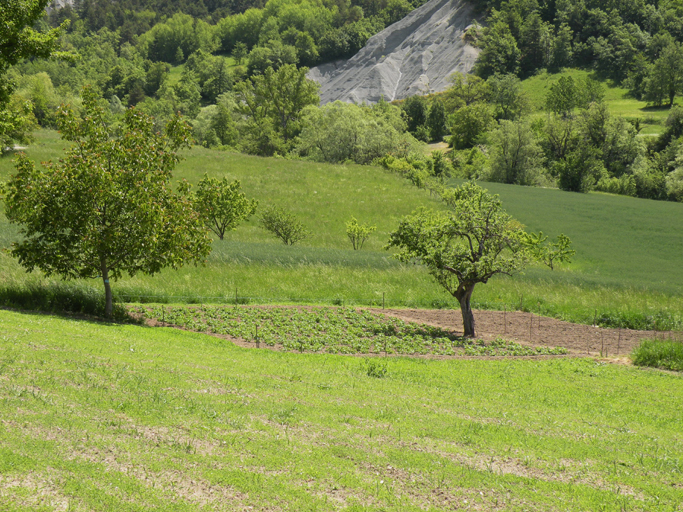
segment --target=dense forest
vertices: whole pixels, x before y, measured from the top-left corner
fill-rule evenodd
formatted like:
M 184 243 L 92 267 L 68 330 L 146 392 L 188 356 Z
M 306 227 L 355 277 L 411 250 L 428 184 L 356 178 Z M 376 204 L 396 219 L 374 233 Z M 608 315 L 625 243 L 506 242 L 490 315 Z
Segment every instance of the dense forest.
M 23 60 L 5 70 L 4 79 L 12 88 L 4 107 L 17 122 L 3 133 L 3 146 L 28 139 L 34 126 L 55 127 L 55 112 L 60 103 L 78 104 L 81 87 L 94 84 L 107 104 L 114 124 L 126 108 L 134 106 L 155 117 L 161 123 L 179 111 L 191 122 L 197 142 L 208 147 L 230 148 L 250 153 L 368 164 L 389 155 L 404 160 L 402 166 L 424 172 L 529 185 L 555 186 L 574 191 L 596 190 L 656 199 L 683 199 L 683 113 L 674 103 L 683 90 L 683 2 L 530 0 L 478 2 L 483 23 L 474 25 L 466 36 L 481 52 L 472 75 L 452 77 L 452 88 L 440 95 L 410 98 L 399 105 L 379 104 L 374 106 L 335 104 L 320 107 L 316 85 L 305 78 L 309 66 L 353 55 L 376 33 L 422 4 L 423 0 L 272 0 L 264 1 L 210 0 L 196 2 L 161 0 L 123 0 L 116 2 L 79 1 L 72 6 L 50 10 L 34 27 L 40 32 L 59 31 L 60 58 Z M 615 116 L 603 101 L 605 83 L 627 87 L 631 96 L 655 107 L 672 108 L 663 133 L 657 137 L 640 137 L 638 123 Z M 573 68 L 590 70 L 591 78 L 573 79 L 570 72 L 548 90 L 542 113 L 532 107 L 520 81 L 544 72 L 559 72 Z M 427 154 L 419 142 L 439 142 L 445 137 L 451 148 L 448 160 Z

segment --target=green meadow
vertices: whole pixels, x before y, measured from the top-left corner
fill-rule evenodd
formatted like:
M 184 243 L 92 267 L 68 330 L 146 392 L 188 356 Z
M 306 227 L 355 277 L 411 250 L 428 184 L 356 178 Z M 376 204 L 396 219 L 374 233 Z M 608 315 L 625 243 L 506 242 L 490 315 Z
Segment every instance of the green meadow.
M 650 107 L 646 102 L 638 100 L 630 96 L 628 89 L 618 86 L 608 81 L 603 82 L 605 95 L 604 100 L 610 111 L 613 115 L 623 117 L 631 121 L 639 120 L 640 124 L 640 134 L 646 136 L 657 135 L 663 131 L 665 121 L 669 112 L 669 107 Z M 595 79 L 594 73 L 585 70 L 571 69 L 558 73 L 551 73 L 543 72 L 522 81 L 522 88 L 527 94 L 531 102 L 532 108 L 540 113 L 544 108 L 547 94 L 552 84 L 556 83 L 562 76 L 571 76 L 576 82 L 589 77 Z
M 336 511 L 538 510 L 677 511 L 683 501 L 683 444 L 680 405 L 683 395 L 680 375 L 600 363 L 591 359 L 513 360 L 433 360 L 390 357 L 373 359 L 325 354 L 302 354 L 236 347 L 229 341 L 176 329 L 107 324 L 0 310 L 0 509 L 7 511 L 146 511 L 249 510 Z
M 221 241 L 217 240 L 205 266 L 163 271 L 160 275 L 126 278 L 114 284 L 114 294 L 120 301 L 219 303 L 241 302 L 262 303 L 368 304 L 398 307 L 453 307 L 455 301 L 437 287 L 422 267 L 397 263 L 383 247 L 401 217 L 421 206 L 443 208 L 429 193 L 381 169 L 369 166 L 333 165 L 279 158 L 263 158 L 195 147 L 187 151 L 175 175 L 195 183 L 205 174 L 239 179 L 248 196 L 258 199 L 260 206 L 277 205 L 295 213 L 312 233 L 312 237 L 293 247 L 284 246 L 259 226 L 257 214 Z M 529 268 L 522 276 L 496 278 L 475 290 L 474 300 L 477 307 L 523 309 L 588 324 L 596 318 L 604 325 L 652 328 L 656 321 L 660 328 L 679 327 L 683 322 L 683 299 L 679 296 L 683 281 L 683 231 L 683 205 L 602 194 L 578 194 L 553 190 L 486 183 L 487 189 L 500 195 L 508 211 L 530 229 L 553 235 L 564 233 L 571 238 L 577 253 L 573 262 L 554 271 L 539 267 Z M 36 274 L 28 275 L 4 252 L 0 256 L 0 285 L 7 304 L 7 291 L 41 288 L 60 281 Z M 64 144 L 53 131 L 40 131 L 37 142 L 26 151 L 37 161 L 57 158 Z M 345 234 L 345 222 L 353 216 L 378 228 L 362 250 L 354 252 Z M 8 225 L 3 214 L 0 218 L 0 246 L 7 248 L 17 235 L 17 227 Z M 12 157 L 0 158 L 0 179 L 6 179 L 12 171 Z M 71 284 L 65 289 L 100 289 L 101 282 L 91 281 Z

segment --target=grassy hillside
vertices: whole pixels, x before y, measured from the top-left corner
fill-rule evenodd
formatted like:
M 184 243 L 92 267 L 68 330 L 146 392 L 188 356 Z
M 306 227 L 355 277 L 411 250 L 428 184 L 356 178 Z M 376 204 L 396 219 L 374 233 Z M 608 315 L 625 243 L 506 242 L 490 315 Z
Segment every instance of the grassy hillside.
M 647 103 L 631 97 L 627 89 L 614 85 L 608 81 L 604 81 L 605 91 L 604 100 L 612 114 L 631 120 L 640 120 L 641 135 L 656 135 L 663 131 L 664 124 L 669 112 L 669 107 L 648 107 Z M 585 70 L 571 69 L 559 73 L 551 74 L 544 72 L 526 79 L 522 83 L 522 88 L 527 94 L 534 109 L 540 112 L 544 109 L 546 96 L 550 87 L 563 76 L 569 76 L 576 80 L 580 80 L 589 77 L 594 78 L 593 73 Z
M 538 361 L 424 360 L 397 358 L 367 360 L 342 356 L 299 354 L 237 348 L 227 341 L 172 329 L 111 325 L 0 311 L 0 416 L 0 509 L 9 511 L 74 510 L 106 511 L 287 510 L 407 511 L 456 509 L 489 510 L 673 510 L 680 505 L 683 482 L 680 403 L 683 398 L 681 376 L 575 359 Z M 386 376 L 377 379 L 369 369 L 372 364 L 386 365 Z
M 216 241 L 206 267 L 188 267 L 151 277 L 140 276 L 115 283 L 115 294 L 126 300 L 217 302 L 234 300 L 235 293 L 254 302 L 297 302 L 381 304 L 382 298 L 391 306 L 452 306 L 454 301 L 437 287 L 422 268 L 397 264 L 383 248 L 390 231 L 396 227 L 399 218 L 420 206 L 443 207 L 427 192 L 416 189 L 406 181 L 376 168 L 351 165 L 339 166 L 282 159 L 271 159 L 193 148 L 179 167 L 176 175 L 195 182 L 205 173 L 239 179 L 248 195 L 259 199 L 261 207 L 274 203 L 294 212 L 314 234 L 300 246 L 286 247 L 260 228 L 255 217 L 221 241 Z M 598 194 L 581 195 L 559 191 L 488 183 L 484 186 L 501 195 L 506 208 L 530 229 L 555 235 L 562 232 L 571 237 L 578 253 L 573 264 L 554 272 L 541 268 L 531 268 L 521 277 L 496 279 L 475 291 L 475 302 L 486 307 L 518 307 L 585 322 L 592 321 L 597 310 L 605 323 L 649 326 L 657 314 L 660 327 L 683 320 L 683 301 L 677 294 L 683 284 L 682 234 L 677 227 L 683 224 L 683 205 Z M 351 216 L 377 226 L 377 231 L 362 251 L 353 251 L 346 237 L 344 224 Z M 28 276 L 4 253 L 0 270 L 0 285 L 17 289 L 28 283 L 45 283 L 39 275 Z M 41 132 L 39 143 L 29 148 L 29 155 L 40 161 L 55 156 L 62 145 L 54 132 Z M 0 218 L 0 245 L 7 247 L 17 232 Z M 11 173 L 11 158 L 0 159 L 0 180 Z M 99 290 L 100 282 L 87 283 Z

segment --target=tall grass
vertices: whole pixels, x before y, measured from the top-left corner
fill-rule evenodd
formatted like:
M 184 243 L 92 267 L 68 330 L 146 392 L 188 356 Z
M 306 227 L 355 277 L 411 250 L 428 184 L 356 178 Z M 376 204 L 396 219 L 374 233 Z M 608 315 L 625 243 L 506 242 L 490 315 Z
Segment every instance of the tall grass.
M 274 158 L 262 158 L 193 147 L 178 168 L 175 176 L 196 182 L 205 174 L 239 179 L 248 196 L 260 200 L 260 206 L 279 205 L 298 216 L 314 236 L 303 244 L 287 248 L 259 226 L 254 217 L 221 240 L 217 240 L 205 266 L 166 270 L 157 275 L 126 278 L 113 284 L 114 296 L 120 301 L 157 302 L 232 303 L 236 292 L 241 303 L 296 303 L 457 308 L 456 302 L 434 283 L 422 266 L 398 264 L 383 247 L 401 217 L 421 206 L 443 208 L 442 203 L 404 180 L 375 167 L 333 165 Z M 576 194 L 553 190 L 488 183 L 484 187 L 501 196 L 505 208 L 531 231 L 569 235 L 577 252 L 574 262 L 554 271 L 536 266 L 513 278 L 496 278 L 476 288 L 473 299 L 476 307 L 499 309 L 521 309 L 577 322 L 645 329 L 674 329 L 683 326 L 683 300 L 678 293 L 683 286 L 683 232 L 677 227 L 683 224 L 683 205 L 601 194 Z M 52 289 L 89 296 L 101 293 L 100 281 L 82 281 L 63 288 L 58 279 L 47 279 L 39 273 L 27 274 L 13 259 L 0 251 L 0 304 L 32 304 L 45 309 L 45 303 L 32 299 L 21 302 L 13 291 L 33 298 L 43 288 L 47 297 L 59 296 Z M 361 251 L 353 251 L 345 234 L 345 222 L 353 216 L 378 228 Z M 54 131 L 40 131 L 37 143 L 29 148 L 29 157 L 39 160 L 58 157 L 63 144 Z M 0 212 L 0 248 L 7 248 L 19 235 Z M 0 180 L 12 173 L 11 158 L 0 158 Z M 65 303 L 81 304 L 78 299 L 65 299 Z
M 677 371 L 683 371 L 683 342 L 676 340 L 655 340 L 649 339 L 642 342 L 633 352 L 631 356 L 634 364 L 640 366 L 644 366 Z

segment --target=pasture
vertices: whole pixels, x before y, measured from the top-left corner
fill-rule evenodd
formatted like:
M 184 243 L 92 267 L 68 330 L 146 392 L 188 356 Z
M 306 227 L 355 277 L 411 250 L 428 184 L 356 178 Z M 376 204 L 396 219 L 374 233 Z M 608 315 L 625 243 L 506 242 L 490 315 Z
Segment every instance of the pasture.
M 314 236 L 294 247 L 284 246 L 259 226 L 258 213 L 221 241 L 216 240 L 206 266 L 167 270 L 158 275 L 122 279 L 113 286 L 115 296 L 124 301 L 157 302 L 229 303 L 235 301 L 257 303 L 361 304 L 392 307 L 453 307 L 455 301 L 437 287 L 422 267 L 397 263 L 383 247 L 401 217 L 421 206 L 443 208 L 435 198 L 400 178 L 373 166 L 333 165 L 277 158 L 264 158 L 193 147 L 177 169 L 176 176 L 196 183 L 204 174 L 239 179 L 248 196 L 258 199 L 261 207 L 272 204 L 290 210 L 301 219 Z M 522 276 L 496 278 L 475 290 L 474 306 L 493 309 L 514 308 L 584 323 L 641 328 L 675 328 L 683 324 L 683 301 L 679 293 L 683 285 L 682 258 L 683 205 L 601 194 L 576 194 L 561 191 L 486 183 L 487 189 L 500 195 L 507 210 L 530 229 L 553 235 L 564 233 L 571 238 L 577 253 L 573 263 L 554 271 L 539 267 L 529 268 Z M 0 288 L 14 292 L 56 285 L 57 280 L 27 274 L 4 252 L 0 256 Z M 362 251 L 353 251 L 345 234 L 345 222 L 353 216 L 378 228 Z M 37 160 L 56 159 L 63 144 L 54 131 L 40 131 L 37 142 L 28 149 L 29 156 Z M 18 232 L 0 215 L 0 246 L 7 248 Z M 67 293 L 74 289 L 100 289 L 101 283 L 92 280 L 61 287 Z M 11 157 L 0 158 L 0 179 L 6 179 L 12 171 Z
M 239 347 L 215 337 L 173 329 L 98 323 L 0 310 L 0 416 L 0 509 L 11 511 L 71 510 L 116 511 L 253 510 L 383 511 L 444 510 L 677 510 L 683 501 L 682 387 L 680 375 L 572 358 L 545 360 L 435 360 L 392 357 L 371 359 L 327 354 L 300 354 Z
M 625 118 L 630 121 L 638 120 L 640 124 L 640 134 L 644 136 L 652 136 L 657 135 L 663 131 L 665 122 L 669 112 L 669 107 L 651 107 L 644 101 L 637 100 L 630 95 L 628 89 L 615 85 L 609 81 L 603 81 L 604 91 L 604 101 L 613 115 Z M 532 108 L 540 113 L 544 109 L 547 94 L 552 84 L 558 81 L 560 77 L 569 76 L 573 78 L 575 82 L 580 81 L 588 77 L 597 79 L 594 74 L 586 70 L 576 69 L 571 69 L 556 73 L 543 72 L 522 81 L 522 89 L 529 97 Z

